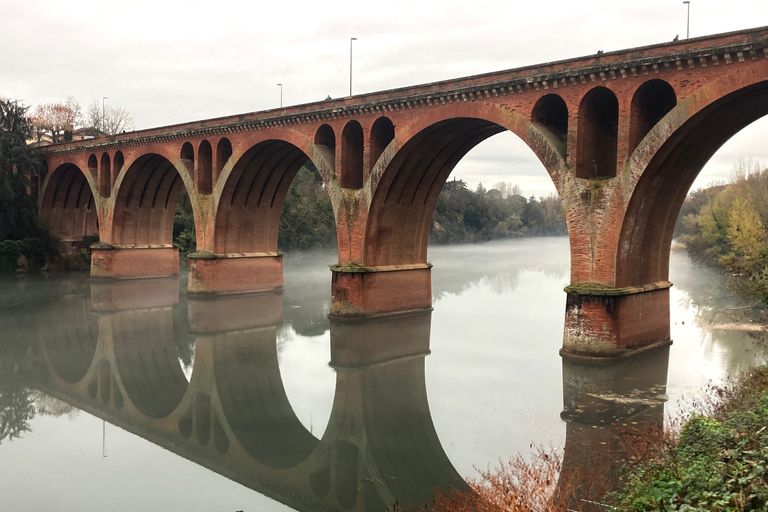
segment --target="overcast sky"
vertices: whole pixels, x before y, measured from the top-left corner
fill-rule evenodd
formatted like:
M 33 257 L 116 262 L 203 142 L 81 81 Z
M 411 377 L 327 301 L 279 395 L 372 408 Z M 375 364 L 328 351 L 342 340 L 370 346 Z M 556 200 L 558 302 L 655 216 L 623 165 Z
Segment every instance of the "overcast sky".
M 137 129 L 279 107 L 281 82 L 285 106 L 349 95 L 350 37 L 356 37 L 353 52 L 353 93 L 357 94 L 458 77 L 672 40 L 676 34 L 686 37 L 686 6 L 678 0 L 624 2 L 596 0 L 535 2 L 515 0 L 455 1 L 349 1 L 141 0 L 109 2 L 90 0 L 0 0 L 2 23 L 0 34 L 0 95 L 32 105 L 65 100 L 71 94 L 85 108 L 94 100 L 124 107 L 132 113 Z M 540 163 L 515 136 L 505 132 L 485 142 L 466 156 L 452 174 L 474 186 L 481 181 L 488 188 L 500 180 L 520 184 L 525 195 L 545 195 L 554 190 Z M 691 0 L 689 29 L 692 37 L 768 25 L 768 0 Z M 768 163 L 768 122 L 764 118 L 739 134 L 715 156 L 702 173 L 696 187 L 716 179 L 727 179 L 735 161 L 745 156 Z

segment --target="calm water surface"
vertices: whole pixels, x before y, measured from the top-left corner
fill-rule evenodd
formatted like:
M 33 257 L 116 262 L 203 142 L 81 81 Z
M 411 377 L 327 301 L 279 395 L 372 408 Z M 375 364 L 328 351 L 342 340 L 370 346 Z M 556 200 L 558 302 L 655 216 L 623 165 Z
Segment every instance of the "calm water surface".
M 673 414 L 689 407 L 709 382 L 721 383 L 729 373 L 742 371 L 766 360 L 764 333 L 753 331 L 748 308 L 729 294 L 717 272 L 693 266 L 682 251 L 673 251 L 671 262 L 672 349 L 637 361 L 599 368 L 566 364 L 559 358 L 569 263 L 567 238 L 546 238 L 431 248 L 434 311 L 427 315 L 373 322 L 335 324 L 327 319 L 333 253 L 285 257 L 285 294 L 215 300 L 186 300 L 179 280 L 153 280 L 124 283 L 92 283 L 84 275 L 59 275 L 3 283 L 0 295 L 0 409 L 0 426 L 20 399 L 29 399 L 37 410 L 20 437 L 0 441 L 0 492 L 4 510 L 114 511 L 155 510 L 381 510 L 393 498 L 413 504 L 426 497 L 434 485 L 454 484 L 535 444 L 567 446 L 566 466 L 605 440 L 611 431 L 595 425 L 641 418 L 661 419 L 662 408 Z

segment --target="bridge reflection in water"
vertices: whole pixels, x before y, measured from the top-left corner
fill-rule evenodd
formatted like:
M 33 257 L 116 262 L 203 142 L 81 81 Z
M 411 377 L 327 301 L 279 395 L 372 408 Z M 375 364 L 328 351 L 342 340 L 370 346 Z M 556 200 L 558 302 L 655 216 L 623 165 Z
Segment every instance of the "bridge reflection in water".
M 430 501 L 435 489 L 468 488 L 443 451 L 431 418 L 425 383 L 425 358 L 430 352 L 431 313 L 388 319 L 330 323 L 330 364 L 336 371 L 335 395 L 328 425 L 319 440 L 299 421 L 286 395 L 278 363 L 277 333 L 283 322 L 283 297 L 280 293 L 188 300 L 185 317 L 179 323 L 179 279 L 157 279 L 93 284 L 82 294 L 70 293 L 48 308 L 49 321 L 39 328 L 40 351 L 47 374 L 39 386 L 40 390 L 297 510 L 342 510 L 383 511 L 395 500 L 409 509 Z M 615 484 L 624 454 L 620 435 L 630 425 L 662 422 L 669 351 L 663 350 L 622 363 L 589 366 L 563 361 L 564 403 L 563 419 L 567 422 L 564 474 L 557 492 L 577 491 L 575 499 L 599 500 L 604 490 Z M 600 489 L 585 480 L 599 473 Z M 181 361 L 194 362 L 189 379 Z

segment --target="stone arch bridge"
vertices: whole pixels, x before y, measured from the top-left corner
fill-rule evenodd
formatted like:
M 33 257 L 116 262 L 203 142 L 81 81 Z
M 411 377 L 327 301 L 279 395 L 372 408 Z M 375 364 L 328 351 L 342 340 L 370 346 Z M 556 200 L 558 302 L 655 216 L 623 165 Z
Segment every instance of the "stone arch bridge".
M 297 106 L 189 123 L 40 148 L 48 166 L 39 183 L 41 217 L 63 241 L 98 233 L 101 241 L 93 250 L 92 276 L 122 278 L 170 276 L 179 272 L 178 252 L 172 245 L 173 214 L 182 188 L 188 192 L 194 212 L 199 252 L 190 258 L 188 288 L 190 293 L 237 293 L 271 290 L 282 286 L 282 261 L 277 249 L 278 221 L 291 178 L 310 159 L 319 170 L 334 207 L 338 237 L 338 265 L 333 267 L 332 316 L 374 316 L 431 308 L 430 271 L 427 248 L 430 220 L 439 192 L 454 166 L 468 151 L 488 137 L 508 129 L 530 146 L 549 174 L 565 207 L 571 247 L 571 283 L 567 300 L 563 354 L 610 357 L 669 343 L 669 251 L 676 218 L 692 182 L 714 152 L 743 127 L 768 113 L 768 27 L 764 27 L 530 66 L 523 68 Z

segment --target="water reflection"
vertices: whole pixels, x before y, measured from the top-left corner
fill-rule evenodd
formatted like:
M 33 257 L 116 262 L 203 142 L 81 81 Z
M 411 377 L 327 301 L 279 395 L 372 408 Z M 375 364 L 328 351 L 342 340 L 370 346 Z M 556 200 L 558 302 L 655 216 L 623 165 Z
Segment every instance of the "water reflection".
M 618 483 L 620 470 L 627 458 L 633 455 L 635 450 L 646 449 L 648 443 L 657 443 L 661 439 L 659 435 L 663 426 L 669 356 L 669 346 L 662 349 L 617 363 L 592 364 L 563 360 L 563 411 L 560 416 L 566 423 L 566 438 L 563 465 L 563 475 L 557 492 L 568 492 L 571 507 L 581 506 L 580 510 L 605 511 L 602 500 Z
M 17 280 L 0 286 L 0 414 L 11 419 L 0 442 L 4 471 L 0 477 L 0 494 L 25 505 L 36 479 L 70 480 L 73 491 L 59 489 L 33 509 L 56 508 L 57 501 L 79 498 L 79 510 L 104 508 L 92 496 L 100 492 L 138 493 L 144 510 L 166 510 L 210 496 L 211 506 L 236 510 L 284 510 L 250 488 L 299 510 L 380 510 L 391 501 L 418 503 L 428 499 L 434 485 L 463 485 L 454 467 L 467 476 L 534 443 L 566 445 L 566 468 L 587 463 L 610 477 L 623 457 L 612 435 L 645 418 L 657 422 L 665 391 L 674 397 L 736 367 L 748 367 L 764 358 L 757 339 L 745 331 L 706 331 L 712 322 L 697 321 L 707 310 L 707 295 L 718 275 L 673 256 L 673 339 L 670 360 L 593 368 L 562 367 L 557 353 L 562 335 L 563 284 L 567 284 L 567 239 L 536 240 L 431 250 L 436 301 L 434 315 L 352 324 L 330 323 L 327 318 L 329 272 L 321 260 L 286 268 L 286 295 L 241 296 L 214 300 L 186 299 L 176 279 L 103 284 L 72 276 Z M 28 387 L 44 390 L 90 413 L 72 421 L 30 417 L 35 412 L 66 410 L 41 403 L 42 394 Z M 147 444 L 114 428 L 108 458 L 102 460 L 102 419 L 151 441 Z M 6 441 L 26 425 L 35 429 L 20 440 Z M 87 458 L 88 444 L 98 436 L 96 459 Z M 184 476 L 152 494 L 153 481 L 165 481 Z M 93 479 L 88 493 L 78 491 L 87 474 Z M 135 509 L 128 501 L 106 508 Z M 593 454 L 605 454 L 605 464 L 595 464 Z M 238 482 L 241 486 L 203 470 L 200 466 Z M 431 407 L 425 390 L 424 361 Z M 198 481 L 185 479 L 196 470 Z M 599 496 L 581 486 L 587 497 Z
M 434 489 L 466 486 L 442 449 L 431 420 L 425 387 L 424 358 L 429 353 L 431 314 L 358 323 L 331 323 L 331 365 L 336 373 L 336 390 L 329 423 L 319 440 L 299 422 L 283 388 L 278 362 L 277 334 L 283 323 L 283 296 L 278 294 L 238 296 L 223 299 L 187 301 L 187 322 L 178 324 L 179 290 L 178 279 L 93 284 L 81 293 L 66 293 L 45 310 L 56 323 L 39 326 L 38 336 L 25 336 L 28 354 L 34 351 L 43 371 L 25 383 L 298 510 L 357 510 L 382 511 L 395 501 L 412 508 L 430 500 Z M 189 380 L 185 375 L 182 353 L 194 347 L 194 364 Z M 188 327 L 192 344 L 179 346 L 175 330 Z

